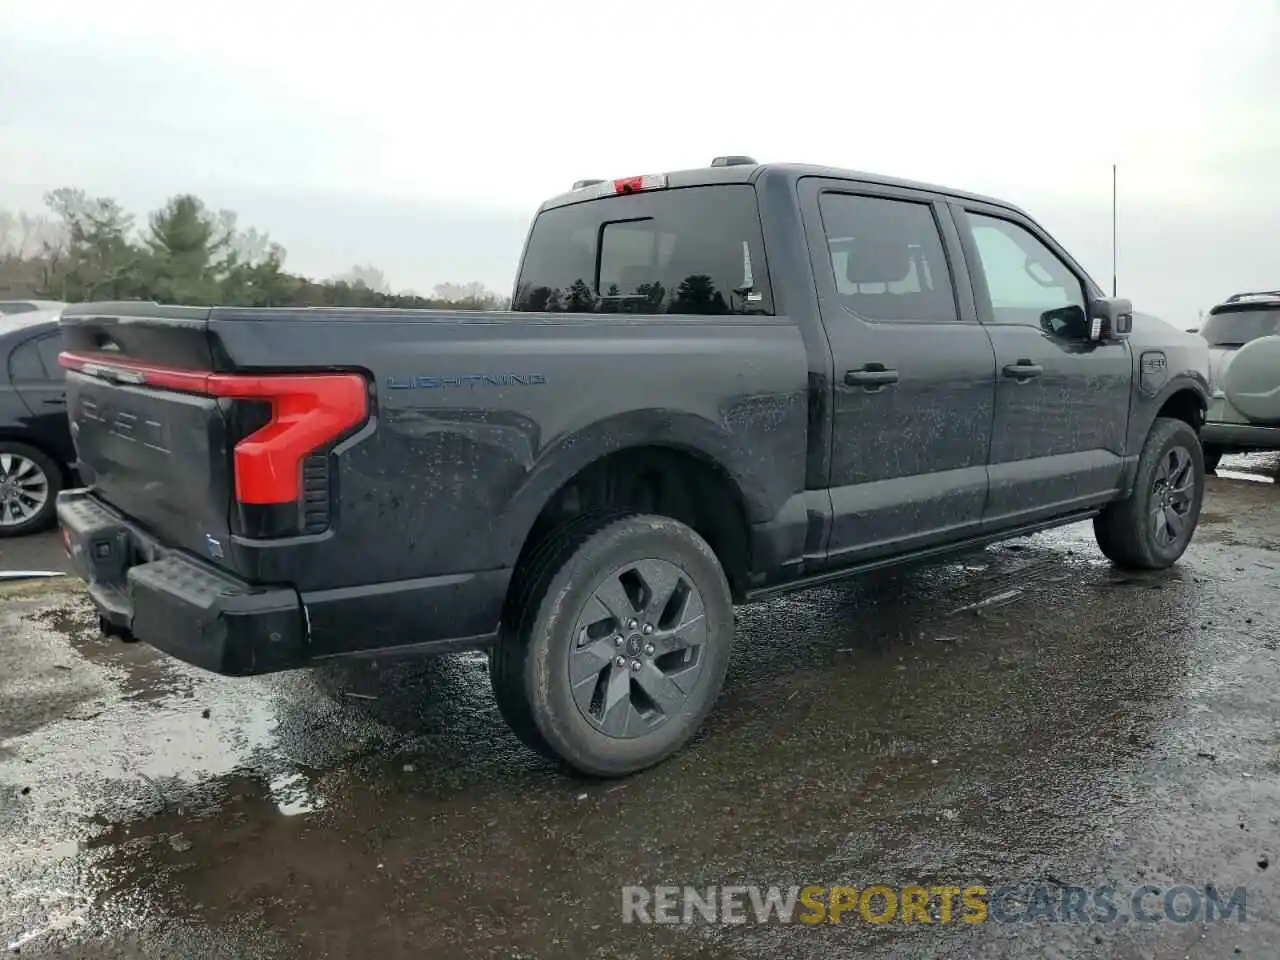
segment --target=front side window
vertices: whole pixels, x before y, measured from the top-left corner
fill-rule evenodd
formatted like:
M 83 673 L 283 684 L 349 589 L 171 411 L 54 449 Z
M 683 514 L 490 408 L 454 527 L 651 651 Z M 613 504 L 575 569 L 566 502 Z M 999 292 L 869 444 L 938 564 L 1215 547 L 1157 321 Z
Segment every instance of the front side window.
M 765 267 L 754 189 L 748 185 L 715 185 L 611 197 L 547 210 L 540 215 L 532 229 L 512 308 L 518 311 L 715 315 L 772 314 L 773 308 Z
M 953 321 L 959 317 L 942 239 L 931 207 L 928 203 L 826 192 L 820 199 L 820 209 L 837 295 L 847 310 L 864 319 L 894 321 Z
M 1087 335 L 1086 304 L 1082 282 L 1068 266 L 1028 229 L 1010 221 L 969 212 L 967 216 L 969 230 L 979 255 L 994 318 L 997 323 L 1015 323 L 1037 326 L 1054 335 L 1075 337 Z

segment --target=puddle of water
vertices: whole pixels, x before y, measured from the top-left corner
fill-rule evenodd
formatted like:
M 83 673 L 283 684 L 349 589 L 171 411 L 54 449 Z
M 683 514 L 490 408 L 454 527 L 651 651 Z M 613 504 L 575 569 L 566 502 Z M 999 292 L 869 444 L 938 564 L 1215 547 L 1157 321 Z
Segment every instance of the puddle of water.
M 1266 484 L 1273 484 L 1275 481 L 1272 477 L 1267 475 L 1239 470 L 1232 470 L 1219 468 L 1216 472 L 1216 476 L 1220 478 L 1249 481 Z
M 318 811 L 326 805 L 323 798 L 314 794 L 310 783 L 306 777 L 300 772 L 278 774 L 268 782 L 269 792 L 280 813 L 285 816 L 294 816 Z

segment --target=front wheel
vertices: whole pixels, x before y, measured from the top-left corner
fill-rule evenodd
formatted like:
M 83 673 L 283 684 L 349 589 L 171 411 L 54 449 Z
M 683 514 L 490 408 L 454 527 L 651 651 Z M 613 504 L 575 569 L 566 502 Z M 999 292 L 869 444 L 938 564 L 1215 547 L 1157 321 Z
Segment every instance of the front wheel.
M 1163 569 L 1180 559 L 1190 541 L 1197 525 L 1203 499 L 1205 467 L 1199 437 L 1185 421 L 1169 418 L 1158 418 L 1151 429 L 1141 455 L 1132 492 L 1127 499 L 1110 504 L 1094 521 L 1095 538 L 1103 553 L 1119 566 L 1140 569 Z
M 682 747 L 703 723 L 724 683 L 733 629 L 732 600 L 724 572 L 707 542 L 688 526 L 663 516 L 614 514 L 572 522 L 556 532 L 534 554 L 517 582 L 515 603 L 490 659 L 491 680 L 501 713 L 525 743 L 583 773 L 595 776 L 621 776 L 652 766 Z

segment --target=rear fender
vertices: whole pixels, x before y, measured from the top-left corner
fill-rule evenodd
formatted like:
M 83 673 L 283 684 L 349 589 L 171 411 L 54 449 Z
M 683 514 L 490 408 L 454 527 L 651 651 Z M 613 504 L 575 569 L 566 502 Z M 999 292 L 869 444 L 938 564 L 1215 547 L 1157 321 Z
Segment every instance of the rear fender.
M 644 447 L 661 447 L 688 452 L 721 469 L 740 491 L 749 523 L 772 518 L 792 491 L 784 491 L 778 481 L 785 473 L 749 448 L 742 436 L 735 436 L 718 424 L 696 415 L 667 410 L 645 409 L 598 421 L 547 446 L 495 522 L 497 560 L 506 567 L 514 564 L 538 516 L 560 489 L 588 466 L 613 453 Z

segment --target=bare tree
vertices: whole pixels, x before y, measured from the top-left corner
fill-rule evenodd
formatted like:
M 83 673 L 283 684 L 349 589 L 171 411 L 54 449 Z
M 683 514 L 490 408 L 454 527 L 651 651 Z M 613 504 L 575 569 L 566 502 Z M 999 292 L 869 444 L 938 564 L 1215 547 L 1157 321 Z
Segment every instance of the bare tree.
M 68 232 L 60 223 L 50 217 L 32 215 L 25 212 L 14 213 L 8 210 L 0 210 L 0 257 L 25 261 L 43 258 L 64 248 L 68 239 Z
M 390 286 L 383 272 L 371 264 L 361 265 L 357 264 L 344 273 L 331 278 L 332 282 L 345 283 L 352 287 L 361 286 L 377 293 L 390 293 Z
M 487 288 L 483 283 L 476 281 L 457 283 L 448 282 L 435 285 L 433 289 L 433 297 L 438 300 L 453 302 L 470 302 L 490 304 L 497 304 L 500 300 L 497 294 Z

